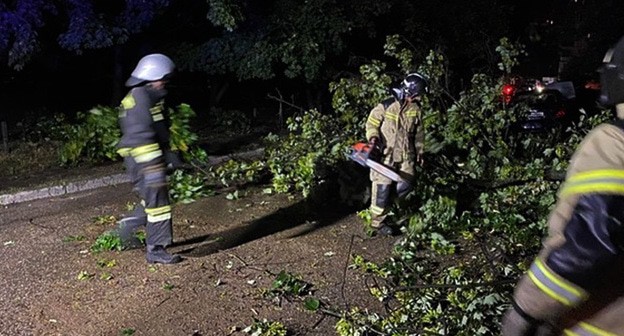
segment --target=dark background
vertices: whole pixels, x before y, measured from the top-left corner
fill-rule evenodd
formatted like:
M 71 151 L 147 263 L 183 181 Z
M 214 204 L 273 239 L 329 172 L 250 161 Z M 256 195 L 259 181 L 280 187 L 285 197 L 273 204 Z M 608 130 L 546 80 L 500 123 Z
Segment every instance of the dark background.
M 458 1 L 388 1 L 384 2 L 311 0 L 307 1 L 225 1 L 159 0 L 146 4 L 137 0 L 80 0 L 75 7 L 64 1 L 14 0 L 0 3 L 0 119 L 12 124 L 23 119 L 56 113 L 71 115 L 98 105 L 117 105 L 125 92 L 123 83 L 140 57 L 153 52 L 161 52 L 171 56 L 180 68 L 171 85 L 169 103 L 190 103 L 201 117 L 209 108 L 238 109 L 250 114 L 253 109 L 277 109 L 277 102 L 267 98 L 268 94 L 279 94 L 301 108 L 316 107 L 327 110 L 329 102 L 328 83 L 341 77 L 356 74 L 359 66 L 375 59 L 385 60 L 383 45 L 388 34 L 399 34 L 405 43 L 423 58 L 430 49 L 444 52 L 449 62 L 451 90 L 456 94 L 475 72 L 496 72 L 496 55 L 494 49 L 502 36 L 524 44 L 527 53 L 517 71 L 519 75 L 530 77 L 554 76 L 580 84 L 594 76 L 605 52 L 624 32 L 624 3 L 613 0 L 496 1 L 492 0 Z M 216 3 L 235 4 L 239 15 L 236 27 L 230 30 L 208 18 Z M 292 53 L 300 65 L 316 64 L 315 70 L 288 70 L 292 60 L 283 59 L 285 44 L 293 45 L 295 50 L 304 50 L 312 41 L 316 45 L 310 53 Z M 267 48 L 254 49 L 254 42 L 267 41 Z M 310 59 L 316 52 L 324 57 L 319 61 Z M 225 41 L 229 49 L 214 48 Z M 24 31 L 34 33 L 34 38 L 25 38 Z M 255 63 L 260 58 L 268 61 Z

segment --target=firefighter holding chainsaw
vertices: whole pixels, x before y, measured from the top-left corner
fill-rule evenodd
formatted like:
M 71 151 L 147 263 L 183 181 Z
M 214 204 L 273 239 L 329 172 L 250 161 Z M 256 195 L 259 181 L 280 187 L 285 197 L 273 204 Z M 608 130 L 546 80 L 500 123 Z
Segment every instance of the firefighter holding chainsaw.
M 173 264 L 181 261 L 181 257 L 167 252 L 165 248 L 172 243 L 172 221 L 166 174 L 167 165 L 178 166 L 182 163 L 169 149 L 169 131 L 168 118 L 164 104 L 164 98 L 167 92 L 165 87 L 176 66 L 169 57 L 161 54 L 150 54 L 140 60 L 126 83 L 131 89 L 122 101 L 119 119 L 122 136 L 118 146 L 118 152 L 124 159 L 124 164 L 132 182 L 141 199 L 141 204 L 136 207 L 133 213 L 121 220 L 118 228 L 123 244 L 127 247 L 137 247 L 138 243 L 133 232 L 140 226 L 146 226 L 146 241 L 147 249 L 146 258 L 149 263 Z
M 624 233 L 624 38 L 605 56 L 601 74 L 601 100 L 607 106 L 611 105 L 616 115 L 615 121 L 598 126 L 585 137 L 571 159 L 564 184 L 559 192 L 558 200 L 549 218 L 549 236 L 542 249 L 525 276 L 521 278 L 515 289 L 512 306 L 503 319 L 502 334 L 506 336 L 568 335 L 591 336 L 609 336 L 624 335 Z
M 423 165 L 424 143 L 424 133 L 420 105 L 421 96 L 427 92 L 427 81 L 421 74 L 411 73 L 406 76 L 398 88 L 393 89 L 393 97 L 384 101 L 371 110 L 366 123 L 366 137 L 371 148 L 370 157 L 393 169 L 403 178 L 396 183 L 396 191 L 393 182 L 390 178 L 371 169 L 370 178 L 372 183 L 370 212 L 372 217 L 371 226 L 378 235 L 394 235 L 398 229 L 386 222 L 387 213 L 394 191 L 398 197 L 404 197 L 411 189 L 411 183 L 414 173 L 416 164 Z

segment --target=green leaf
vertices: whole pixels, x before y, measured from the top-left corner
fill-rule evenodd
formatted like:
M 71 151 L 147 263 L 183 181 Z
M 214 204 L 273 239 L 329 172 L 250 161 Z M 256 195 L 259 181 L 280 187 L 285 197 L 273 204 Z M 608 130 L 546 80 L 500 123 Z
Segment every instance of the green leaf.
M 304 306 L 307 310 L 312 311 L 317 311 L 320 307 L 320 302 L 318 299 L 314 298 L 306 298 L 304 302 Z

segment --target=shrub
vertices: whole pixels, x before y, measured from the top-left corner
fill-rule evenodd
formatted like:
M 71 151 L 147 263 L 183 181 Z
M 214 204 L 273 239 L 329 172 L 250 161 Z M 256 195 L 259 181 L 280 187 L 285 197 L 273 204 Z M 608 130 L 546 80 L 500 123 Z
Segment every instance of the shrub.
M 118 156 L 116 146 L 120 138 L 120 133 L 118 125 L 118 109 L 110 107 L 97 106 L 85 113 L 79 112 L 77 116 L 77 122 L 74 124 L 69 124 L 64 127 L 63 134 L 63 144 L 60 149 L 59 156 L 60 162 L 65 165 L 77 164 L 80 160 L 85 160 L 89 162 L 100 162 L 106 160 L 117 160 Z

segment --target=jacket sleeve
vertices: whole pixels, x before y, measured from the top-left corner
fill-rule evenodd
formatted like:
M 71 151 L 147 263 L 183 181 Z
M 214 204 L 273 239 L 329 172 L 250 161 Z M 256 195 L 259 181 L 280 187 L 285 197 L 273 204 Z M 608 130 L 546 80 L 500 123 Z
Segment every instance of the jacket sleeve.
M 384 119 L 385 109 L 383 104 L 379 104 L 374 108 L 373 108 L 369 114 L 368 118 L 366 122 L 366 139 L 369 140 L 373 137 L 380 137 L 380 129 Z
M 558 275 L 584 288 L 590 288 L 595 282 L 595 276 L 604 273 L 607 268 L 615 264 L 615 260 L 624 250 L 624 214 L 621 210 L 624 203 L 624 195 L 595 194 L 581 195 L 572 217 L 564 230 L 566 241 L 562 246 L 551 253 L 546 261 L 547 265 Z

